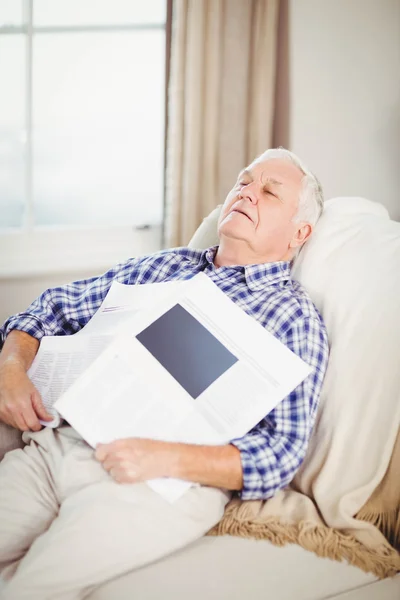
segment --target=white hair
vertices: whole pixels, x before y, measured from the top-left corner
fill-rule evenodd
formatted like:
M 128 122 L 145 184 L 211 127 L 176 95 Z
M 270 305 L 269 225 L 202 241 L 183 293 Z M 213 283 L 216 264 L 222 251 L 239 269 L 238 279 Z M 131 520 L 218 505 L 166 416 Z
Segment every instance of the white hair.
M 283 147 L 268 149 L 252 162 L 253 164 L 272 159 L 281 159 L 293 163 L 303 173 L 302 186 L 299 197 L 299 204 L 297 213 L 293 219 L 294 222 L 307 222 L 314 226 L 317 222 L 323 211 L 324 202 L 322 186 L 317 178 L 303 163 L 296 155 Z

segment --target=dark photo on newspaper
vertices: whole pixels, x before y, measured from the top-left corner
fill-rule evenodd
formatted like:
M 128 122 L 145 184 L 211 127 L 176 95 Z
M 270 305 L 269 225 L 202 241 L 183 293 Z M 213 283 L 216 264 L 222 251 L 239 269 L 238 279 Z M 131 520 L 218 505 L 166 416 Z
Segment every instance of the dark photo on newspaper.
M 194 400 L 238 360 L 213 334 L 196 319 L 180 304 L 176 304 L 135 337 L 173 377 L 186 391 Z

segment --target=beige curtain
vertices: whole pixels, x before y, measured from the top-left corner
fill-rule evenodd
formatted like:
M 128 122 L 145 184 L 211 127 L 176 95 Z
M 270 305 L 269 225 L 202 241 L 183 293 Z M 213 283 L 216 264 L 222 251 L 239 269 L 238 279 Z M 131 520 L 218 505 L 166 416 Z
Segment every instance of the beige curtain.
M 174 0 L 172 17 L 171 62 L 168 109 L 165 236 L 165 247 L 172 247 L 186 244 L 202 220 L 217 204 L 222 202 L 232 186 L 239 171 L 253 158 L 271 145 L 274 113 L 275 74 L 279 0 Z

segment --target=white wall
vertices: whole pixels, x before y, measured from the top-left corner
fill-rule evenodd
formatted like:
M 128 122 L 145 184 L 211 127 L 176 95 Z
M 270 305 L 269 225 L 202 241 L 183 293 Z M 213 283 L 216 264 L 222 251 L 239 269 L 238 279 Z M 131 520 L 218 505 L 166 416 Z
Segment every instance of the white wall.
M 341 195 L 359 195 L 384 203 L 394 219 L 400 219 L 400 0 L 289 0 L 289 71 L 288 75 L 289 93 L 289 142 L 291 147 L 319 177 L 324 187 L 326 198 Z
M 9 315 L 23 310 L 45 289 L 73 281 L 98 275 L 130 257 L 149 254 L 160 249 L 161 243 L 161 226 L 155 226 L 148 229 L 137 229 L 127 226 L 121 228 L 113 227 L 106 229 L 94 228 L 90 230 L 81 229 L 73 232 L 67 230 L 37 231 L 22 235 L 12 234 L 0 236 L 0 326 Z

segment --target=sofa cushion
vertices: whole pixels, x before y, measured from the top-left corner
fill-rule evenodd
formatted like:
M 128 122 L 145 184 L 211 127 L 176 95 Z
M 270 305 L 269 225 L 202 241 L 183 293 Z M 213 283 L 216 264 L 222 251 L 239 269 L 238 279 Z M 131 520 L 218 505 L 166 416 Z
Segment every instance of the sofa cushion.
M 6 452 L 14 449 L 23 447 L 24 444 L 22 440 L 22 432 L 4 423 L 0 422 L 0 461 L 2 460 Z
M 88 596 L 86 600 L 131 600 L 135 598 L 149 600 L 171 599 L 180 600 L 242 600 L 248 599 L 293 600 L 321 600 L 335 597 L 353 589 L 365 590 L 366 586 L 376 583 L 375 577 L 345 563 L 339 563 L 318 557 L 298 546 L 277 547 L 269 542 L 223 536 L 216 538 L 205 537 L 195 542 L 188 547 L 161 560 L 108 582 Z M 386 599 L 384 594 L 378 598 Z

